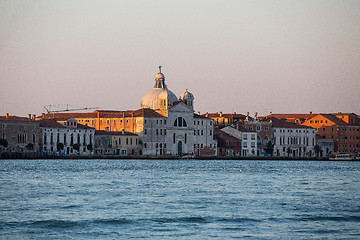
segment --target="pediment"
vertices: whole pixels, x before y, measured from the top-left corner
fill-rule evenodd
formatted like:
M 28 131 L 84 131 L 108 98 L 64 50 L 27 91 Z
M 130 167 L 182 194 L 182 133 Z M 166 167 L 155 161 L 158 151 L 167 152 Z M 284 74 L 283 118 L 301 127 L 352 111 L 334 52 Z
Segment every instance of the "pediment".
M 180 101 L 181 102 L 175 103 L 177 104 L 173 106 L 167 111 L 172 112 L 184 112 L 193 113 L 194 111 L 188 106 L 184 103 Z

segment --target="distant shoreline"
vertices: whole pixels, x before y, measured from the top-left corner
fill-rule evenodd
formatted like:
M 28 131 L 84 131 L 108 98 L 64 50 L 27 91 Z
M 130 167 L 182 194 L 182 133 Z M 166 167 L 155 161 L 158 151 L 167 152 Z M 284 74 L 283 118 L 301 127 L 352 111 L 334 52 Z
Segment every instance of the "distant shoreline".
M 257 157 L 259 156 L 253 157 L 218 157 L 220 156 L 203 157 L 185 158 L 170 156 L 69 156 L 63 157 L 56 156 L 52 157 L 48 156 L 41 157 L 23 156 L 12 156 L 11 158 L 7 156 L 1 156 L 0 159 L 3 160 L 15 160 L 19 159 L 30 160 L 46 160 L 50 159 L 59 160 L 94 160 L 98 159 L 119 160 L 261 160 L 266 161 L 270 160 L 281 161 L 360 161 L 358 160 L 331 160 L 327 157 L 313 157 L 309 158 L 299 157 Z

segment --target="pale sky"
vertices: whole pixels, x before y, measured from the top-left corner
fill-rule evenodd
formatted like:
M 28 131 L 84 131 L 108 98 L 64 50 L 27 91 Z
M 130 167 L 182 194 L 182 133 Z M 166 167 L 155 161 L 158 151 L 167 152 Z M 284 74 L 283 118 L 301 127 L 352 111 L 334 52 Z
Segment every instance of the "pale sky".
M 22 116 L 44 112 L 43 105 L 68 104 L 81 107 L 96 107 L 109 110 L 134 110 L 140 108 L 141 97 L 153 87 L 158 65 L 162 64 L 168 88 L 178 96 L 187 89 L 195 95 L 195 110 L 202 112 L 231 112 L 244 113 L 257 111 L 261 116 L 271 111 L 275 113 L 340 112 L 354 112 L 360 115 L 360 0 L 321 1 L 309 0 L 258 1 L 230 0 L 223 1 L 201 0 L 184 1 L 154 0 L 145 1 L 68 0 L 0 0 L 0 115 L 8 113 Z

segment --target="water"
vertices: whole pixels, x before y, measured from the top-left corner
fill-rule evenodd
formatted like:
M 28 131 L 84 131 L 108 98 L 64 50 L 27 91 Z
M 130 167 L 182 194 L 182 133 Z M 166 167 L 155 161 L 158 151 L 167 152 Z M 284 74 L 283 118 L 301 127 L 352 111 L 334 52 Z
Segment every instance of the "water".
M 360 182 L 359 178 L 360 162 L 273 161 L 199 161 L 109 160 L 0 160 L 0 239 L 139 239 L 143 238 L 158 239 L 234 239 L 238 238 L 257 239 L 360 239 Z

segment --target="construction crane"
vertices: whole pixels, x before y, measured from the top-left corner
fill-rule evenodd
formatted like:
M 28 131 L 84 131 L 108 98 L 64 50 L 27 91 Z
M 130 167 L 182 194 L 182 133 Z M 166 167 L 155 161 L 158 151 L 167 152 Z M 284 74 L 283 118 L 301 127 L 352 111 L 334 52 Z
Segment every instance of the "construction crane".
M 76 111 L 81 111 L 85 110 L 98 109 L 98 107 L 94 107 L 76 108 L 70 108 L 68 107 L 73 105 L 67 104 L 66 103 L 66 108 L 64 108 L 64 105 L 48 105 L 44 106 L 44 110 L 48 113 L 57 113 L 61 112 Z M 57 110 L 51 110 L 51 108 L 57 108 Z

